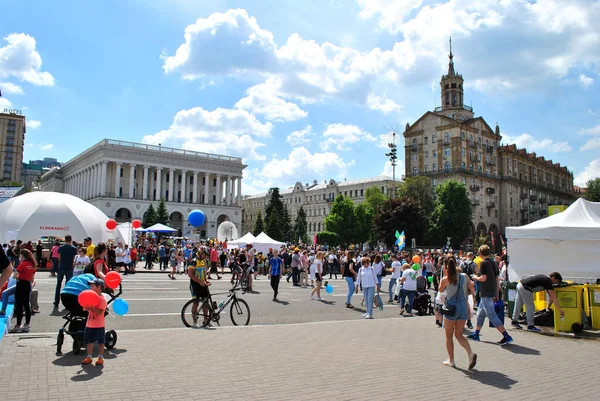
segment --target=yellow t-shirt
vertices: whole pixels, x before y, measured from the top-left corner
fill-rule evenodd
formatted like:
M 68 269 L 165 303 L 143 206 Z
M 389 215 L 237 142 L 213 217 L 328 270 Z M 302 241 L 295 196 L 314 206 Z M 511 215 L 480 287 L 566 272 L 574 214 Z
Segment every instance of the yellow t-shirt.
M 193 273 L 196 278 L 201 280 L 206 281 L 206 262 L 202 259 L 197 259 L 196 262 L 196 266 L 193 267 L 191 266 L 188 268 L 193 269 Z
M 94 255 L 95 245 L 91 244 L 87 246 L 86 255 L 87 256 L 91 259 L 93 259 Z

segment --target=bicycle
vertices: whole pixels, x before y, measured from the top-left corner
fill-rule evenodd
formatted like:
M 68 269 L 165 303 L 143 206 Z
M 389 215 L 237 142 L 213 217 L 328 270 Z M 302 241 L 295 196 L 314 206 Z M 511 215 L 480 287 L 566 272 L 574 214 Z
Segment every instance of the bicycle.
M 236 263 L 236 265 L 232 267 L 232 277 L 231 282 L 234 288 L 238 287 L 242 290 L 242 294 L 248 292 L 249 276 L 248 268 L 244 265 L 243 267 Z
M 203 299 L 193 298 L 184 305 L 181 312 L 181 317 L 183 322 L 186 327 L 191 327 L 202 318 L 201 327 L 205 327 L 209 325 L 211 320 L 220 326 L 219 320 L 221 312 L 231 303 L 230 312 L 230 318 L 234 326 L 243 325 L 248 325 L 250 320 L 250 309 L 245 300 L 237 297 L 237 292 L 240 288 L 235 286 L 229 290 L 227 298 L 218 304 L 212 300 L 212 295 Z M 191 312 L 195 302 L 198 305 L 195 314 Z

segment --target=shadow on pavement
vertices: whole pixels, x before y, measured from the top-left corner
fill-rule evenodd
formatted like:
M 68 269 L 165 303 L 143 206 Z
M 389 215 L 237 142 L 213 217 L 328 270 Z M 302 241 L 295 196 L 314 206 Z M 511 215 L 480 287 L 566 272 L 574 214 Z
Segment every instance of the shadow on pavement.
M 63 367 L 80 365 L 84 357 L 85 359 L 85 350 L 81 349 L 83 350 L 79 354 L 75 355 L 72 351 L 60 356 L 52 362 L 54 365 Z M 127 352 L 127 350 L 115 348 L 111 350 L 105 349 L 103 356 L 105 360 L 109 360 L 117 358 L 119 354 Z M 82 368 L 89 368 L 89 365 L 82 365 Z
M 502 373 L 493 371 L 480 371 L 476 369 L 471 371 L 459 368 L 455 369 L 462 372 L 470 379 L 475 380 L 482 384 L 498 388 L 504 390 L 510 390 L 510 388 L 519 382 L 515 380 Z
M 321 303 L 329 305 L 334 305 L 337 303 L 334 301 L 329 301 L 324 300 L 320 301 Z
M 286 306 L 289 305 L 289 302 L 280 300 L 278 299 L 277 299 L 272 300 L 276 303 Z
M 52 313 L 51 311 L 50 316 L 62 316 L 66 314 L 67 312 L 66 308 L 61 311 L 57 308 L 53 308 Z
M 103 372 L 103 366 L 96 366 L 91 364 L 89 365 L 83 365 L 81 370 L 77 371 L 75 375 L 71 377 L 71 380 L 77 382 L 84 381 L 88 381 L 100 376 Z
M 526 347 L 513 343 L 509 344 L 500 348 L 511 352 L 516 354 L 529 355 L 541 355 L 540 351 L 537 350 L 532 348 Z M 483 343 L 489 344 L 498 345 L 497 343 L 488 341 L 480 341 Z

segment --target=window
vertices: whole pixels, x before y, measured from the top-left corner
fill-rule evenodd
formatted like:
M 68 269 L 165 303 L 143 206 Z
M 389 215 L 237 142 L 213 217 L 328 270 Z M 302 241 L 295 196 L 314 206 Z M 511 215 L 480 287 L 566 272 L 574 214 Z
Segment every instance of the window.
M 413 176 L 419 175 L 418 174 L 418 170 L 415 166 L 413 169 Z
M 354 196 L 357 197 L 358 197 L 358 190 L 355 190 L 355 192 Z
M 190 176 L 189 185 L 193 185 L 193 176 Z
M 166 190 L 165 193 L 165 199 L 169 199 L 169 190 Z
M 429 154 L 428 151 L 426 151 L 424 152 L 425 158 L 425 160 L 428 160 L 429 156 L 428 158 Z
M 464 185 L 468 184 L 467 183 L 466 177 L 462 177 L 462 180 L 461 180 Z
M 464 157 L 466 156 L 466 148 L 462 147 L 461 150 L 461 156 Z
M 137 177 L 137 169 L 134 169 L 134 179 L 138 178 Z
M 432 143 L 436 143 L 436 134 L 432 134 Z
M 437 164 L 435 163 L 434 162 L 432 170 L 433 172 L 437 171 Z
M 451 166 L 449 162 L 446 162 L 444 166 L 445 172 L 450 172 L 450 170 Z
M 464 161 L 463 163 L 462 161 L 461 166 L 462 169 L 466 169 L 466 165 Z
M 122 197 L 123 195 L 123 189 L 121 186 L 119 189 L 119 197 Z
M 417 154 L 415 153 L 413 153 L 412 157 L 412 161 L 415 162 L 417 161 Z
M 417 146 L 417 140 L 416 138 L 412 140 L 412 146 L 415 147 Z
M 424 167 L 424 171 L 427 172 L 428 172 L 428 165 L 425 165 Z
M 446 148 L 445 147 L 443 151 L 444 153 L 444 157 L 446 158 L 450 157 L 450 149 L 451 148 L 447 147 Z
M 444 135 L 444 142 L 449 142 L 450 140 L 450 133 L 446 132 Z
M 166 182 L 169 183 L 170 181 L 170 174 L 166 174 Z
M 432 184 L 435 188 L 436 184 L 436 179 L 434 179 L 436 178 L 432 179 Z
M 122 178 L 124 173 L 123 168 L 121 168 L 120 171 L 120 177 Z
M 424 140 L 424 144 L 427 145 L 428 145 L 428 137 L 425 137 Z
M 213 179 L 213 187 L 216 187 L 217 179 L 215 179 L 217 178 Z
M 155 200 L 156 200 L 156 189 L 153 190 L 152 199 Z
M 465 132 L 461 131 L 460 136 L 461 134 L 461 140 L 465 140 L 466 136 Z
M 178 184 L 181 184 L 182 182 L 182 175 L 178 175 Z
M 188 198 L 189 202 L 192 202 L 193 200 L 193 192 L 189 192 L 189 196 Z
M 384 194 L 385 194 L 385 188 L 383 185 L 381 188 L 381 193 Z
M 364 195 L 364 189 L 361 189 L 360 192 L 360 196 L 363 197 Z
M 433 150 L 432 152 L 432 156 L 435 160 L 437 157 L 437 150 Z

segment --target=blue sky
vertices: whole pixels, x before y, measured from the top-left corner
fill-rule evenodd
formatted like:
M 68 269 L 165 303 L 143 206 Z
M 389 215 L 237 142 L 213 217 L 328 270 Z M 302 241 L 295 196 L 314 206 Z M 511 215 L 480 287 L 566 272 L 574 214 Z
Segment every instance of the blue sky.
M 385 156 L 389 128 L 411 123 L 439 103 L 439 78 L 447 69 L 448 37 L 452 35 L 456 69 L 465 78 L 465 100 L 491 125 L 499 123 L 505 143 L 514 143 L 567 166 L 574 172 L 576 185 L 600 175 L 600 28 L 600 1 L 580 0 L 425 1 L 421 0 L 308 0 L 301 2 L 262 1 L 142 0 L 109 0 L 99 3 L 62 0 L 60 7 L 46 2 L 4 0 L 0 39 L 0 106 L 22 109 L 28 117 L 28 128 L 24 160 L 54 157 L 64 162 L 105 137 L 240 156 L 248 166 L 244 178 L 244 193 L 260 192 L 272 186 L 288 187 L 299 181 L 368 177 L 391 172 Z

